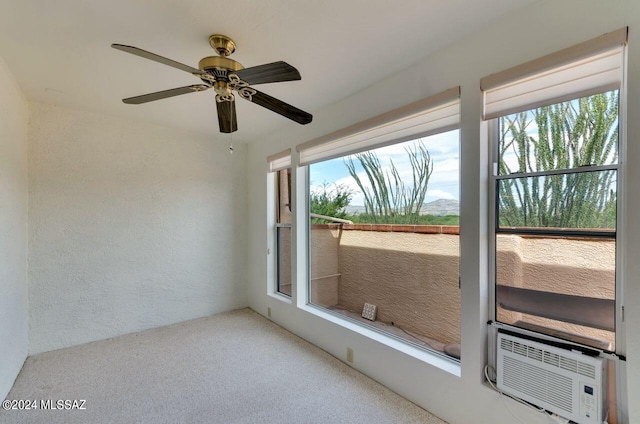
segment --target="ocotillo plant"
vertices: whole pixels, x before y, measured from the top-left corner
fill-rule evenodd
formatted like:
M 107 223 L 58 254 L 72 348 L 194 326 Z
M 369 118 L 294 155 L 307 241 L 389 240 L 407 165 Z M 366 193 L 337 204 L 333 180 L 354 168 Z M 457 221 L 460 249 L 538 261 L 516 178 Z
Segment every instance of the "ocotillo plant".
M 501 175 L 554 170 L 570 170 L 566 174 L 501 180 L 499 187 L 499 225 L 509 227 L 603 228 L 615 228 L 616 208 L 616 170 L 606 170 L 587 172 L 574 172 L 585 166 L 615 164 L 618 159 L 618 91 L 613 91 L 511 115 L 500 118 L 499 169 Z
M 372 151 L 360 153 L 354 155 L 362 167 L 370 185 L 366 186 L 359 176 L 352 155 L 345 159 L 345 164 L 350 174 L 364 195 L 365 211 L 369 219 L 376 223 L 417 223 L 426 194 L 430 177 L 433 170 L 433 163 L 426 147 L 422 142 L 417 142 L 414 148 L 405 147 L 412 169 L 412 184 L 410 185 L 403 181 L 399 172 L 391 159 L 388 170 L 384 170 L 376 153 Z

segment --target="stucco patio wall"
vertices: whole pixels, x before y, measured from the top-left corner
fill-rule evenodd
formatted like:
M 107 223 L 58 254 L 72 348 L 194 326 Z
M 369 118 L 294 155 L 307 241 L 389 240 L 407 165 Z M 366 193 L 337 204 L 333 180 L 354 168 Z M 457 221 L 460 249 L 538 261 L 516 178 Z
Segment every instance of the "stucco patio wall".
M 365 302 L 378 305 L 378 319 L 445 343 L 460 343 L 459 237 L 459 226 L 368 225 L 313 225 L 311 233 L 312 246 L 311 250 L 312 302 L 324 306 L 339 306 L 355 311 L 361 311 Z M 570 294 L 613 299 L 615 290 L 614 285 L 615 243 L 610 240 L 584 239 L 567 239 L 504 235 L 498 237 L 498 254 L 497 261 L 499 284 Z M 548 320 L 500 309 L 499 316 L 502 321 L 513 322 L 520 320 L 582 334 L 601 340 L 612 340 L 612 333 Z

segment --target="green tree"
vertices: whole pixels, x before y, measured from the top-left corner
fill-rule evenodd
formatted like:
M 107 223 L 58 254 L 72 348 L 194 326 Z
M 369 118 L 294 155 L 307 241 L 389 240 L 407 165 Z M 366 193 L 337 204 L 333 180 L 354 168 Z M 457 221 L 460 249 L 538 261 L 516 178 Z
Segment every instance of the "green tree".
M 310 193 L 310 209 L 311 213 L 337 218 L 346 219 L 346 208 L 349 204 L 352 198 L 352 192 L 347 186 L 336 184 L 331 185 L 325 181 L 320 188 Z M 318 223 L 322 223 L 327 221 L 321 219 L 313 218 L 311 222 Z
M 376 153 L 372 151 L 360 153 L 354 155 L 364 170 L 370 187 L 365 186 L 358 173 L 352 155 L 345 159 L 345 164 L 351 176 L 356 182 L 364 196 L 365 215 L 375 223 L 418 223 L 421 209 L 425 199 L 429 180 L 433 170 L 433 164 L 429 152 L 421 141 L 413 147 L 406 147 L 405 150 L 409 158 L 412 170 L 413 185 L 407 186 L 403 181 L 395 164 L 391 160 L 389 169 L 385 172 Z
M 615 164 L 617 160 L 618 136 L 618 91 L 613 91 L 511 115 L 500 118 L 499 166 L 501 175 L 564 169 L 570 170 L 591 165 Z M 616 172 L 610 170 L 501 180 L 499 186 L 499 218 L 501 226 L 522 227 L 593 228 L 615 228 L 616 198 L 614 187 Z M 509 167 L 509 157 L 515 158 L 516 166 L 514 170 Z

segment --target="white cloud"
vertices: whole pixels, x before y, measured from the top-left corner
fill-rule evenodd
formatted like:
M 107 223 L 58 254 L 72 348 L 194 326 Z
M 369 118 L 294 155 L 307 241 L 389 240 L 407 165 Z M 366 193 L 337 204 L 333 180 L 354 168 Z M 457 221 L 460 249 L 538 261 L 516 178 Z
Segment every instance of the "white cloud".
M 459 135 L 457 130 L 449 133 L 441 134 L 421 139 L 431 154 L 434 169 L 429 182 L 429 189 L 427 193 L 428 201 L 439 198 L 450 199 L 457 199 L 459 195 Z M 406 146 L 410 146 L 413 142 L 409 142 L 384 147 L 374 150 L 380 162 L 384 176 L 391 172 L 391 161 L 395 166 L 399 175 L 408 188 L 413 184 L 413 174 L 411 164 L 406 151 Z M 342 158 L 334 161 L 326 162 L 326 171 L 316 174 L 312 165 L 312 182 L 327 181 L 344 186 L 353 192 L 351 205 L 364 206 L 364 195 L 355 181 L 347 172 Z M 357 174 L 366 189 L 370 189 L 371 185 L 367 176 L 356 157 L 352 156 Z M 344 173 L 340 172 L 341 176 L 334 174 L 339 169 L 343 169 Z M 312 185 L 311 190 L 317 189 L 320 185 Z
M 434 198 L 441 199 L 456 199 L 456 197 L 450 193 L 442 190 L 436 189 L 432 190 L 427 190 L 427 196 Z
M 351 190 L 352 194 L 352 199 L 350 203 L 352 205 L 357 205 L 361 206 L 364 205 L 364 196 L 358 185 L 354 179 L 350 176 L 344 177 L 337 180 L 336 184 L 343 186 Z M 366 189 L 370 189 L 371 185 L 368 180 L 364 171 L 357 174 Z

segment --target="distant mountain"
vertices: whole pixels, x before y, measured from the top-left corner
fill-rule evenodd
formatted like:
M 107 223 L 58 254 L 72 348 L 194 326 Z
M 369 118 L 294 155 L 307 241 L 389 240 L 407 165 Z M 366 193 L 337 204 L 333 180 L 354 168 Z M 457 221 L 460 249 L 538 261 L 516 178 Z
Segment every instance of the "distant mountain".
M 450 199 L 439 199 L 422 205 L 420 213 L 422 215 L 433 215 L 437 216 L 454 215 L 459 215 L 459 201 Z M 365 213 L 366 211 L 364 206 L 356 205 L 348 205 L 345 209 L 346 213 L 350 215 Z
M 459 201 L 452 199 L 439 199 L 422 205 L 420 213 L 422 215 L 433 215 L 437 216 L 454 215 L 459 215 Z
M 354 215 L 361 214 L 366 212 L 366 208 L 364 206 L 354 205 L 349 205 L 345 207 L 345 212 L 349 215 Z

